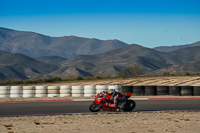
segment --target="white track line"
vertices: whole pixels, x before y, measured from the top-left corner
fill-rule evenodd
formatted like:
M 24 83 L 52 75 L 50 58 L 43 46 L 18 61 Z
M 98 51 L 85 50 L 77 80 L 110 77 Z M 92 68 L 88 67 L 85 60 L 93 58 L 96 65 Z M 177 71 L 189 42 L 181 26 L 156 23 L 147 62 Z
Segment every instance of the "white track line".
M 149 98 L 129 98 L 132 100 L 149 100 Z

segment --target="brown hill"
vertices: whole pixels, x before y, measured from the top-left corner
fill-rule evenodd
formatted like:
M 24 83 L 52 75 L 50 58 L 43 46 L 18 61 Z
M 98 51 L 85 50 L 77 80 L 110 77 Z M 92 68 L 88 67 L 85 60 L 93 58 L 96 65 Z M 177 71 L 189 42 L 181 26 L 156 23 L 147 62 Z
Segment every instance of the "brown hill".
M 0 50 L 9 52 L 14 53 L 20 53 L 26 55 L 30 57 L 54 56 L 59 56 L 65 58 L 70 58 L 77 55 L 90 55 L 107 52 L 108 51 L 126 46 L 127 44 L 117 40 L 105 40 L 91 39 L 73 36 L 55 37 L 46 36 L 38 33 L 30 32 L 19 31 L 3 28 L 0 27 Z
M 15 80 L 33 78 L 38 76 L 42 77 L 44 75 L 56 70 L 58 67 L 55 65 L 46 64 L 41 62 L 34 59 L 21 54 L 17 54 L 5 52 L 0 51 L 0 80 Z
M 190 44 L 183 45 L 171 46 L 164 46 L 156 47 L 153 49 L 161 52 L 169 52 L 177 50 L 191 47 L 200 46 L 200 41 Z

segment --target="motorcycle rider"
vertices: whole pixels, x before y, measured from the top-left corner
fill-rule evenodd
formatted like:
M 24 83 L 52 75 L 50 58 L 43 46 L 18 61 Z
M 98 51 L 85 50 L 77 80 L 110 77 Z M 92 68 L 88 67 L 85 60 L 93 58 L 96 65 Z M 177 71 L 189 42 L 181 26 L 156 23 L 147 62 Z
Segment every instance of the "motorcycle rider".
M 114 101 L 114 104 L 110 103 L 107 103 L 107 106 L 113 107 L 118 109 L 115 110 L 120 111 L 119 103 L 120 105 L 120 103 L 125 101 L 125 100 L 124 96 L 120 93 L 114 90 L 115 89 L 111 89 L 106 92 L 111 96 L 111 100 Z

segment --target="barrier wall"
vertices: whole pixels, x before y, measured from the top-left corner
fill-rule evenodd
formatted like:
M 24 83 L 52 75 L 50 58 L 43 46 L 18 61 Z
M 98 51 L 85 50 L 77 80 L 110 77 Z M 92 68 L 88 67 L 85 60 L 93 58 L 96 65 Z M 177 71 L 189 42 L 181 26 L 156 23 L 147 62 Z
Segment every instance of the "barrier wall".
M 147 95 L 145 96 L 160 95 L 165 95 L 186 96 L 200 96 L 200 86 L 129 86 L 109 85 L 94 85 L 76 86 L 64 85 L 62 86 L 0 86 L 0 98 L 6 98 L 11 97 L 9 98 L 18 97 L 25 97 L 23 98 L 30 97 L 80 97 L 93 97 L 97 94 L 103 91 L 105 91 L 109 89 L 114 89 L 119 92 L 124 93 L 133 93 L 133 95 L 142 96 Z

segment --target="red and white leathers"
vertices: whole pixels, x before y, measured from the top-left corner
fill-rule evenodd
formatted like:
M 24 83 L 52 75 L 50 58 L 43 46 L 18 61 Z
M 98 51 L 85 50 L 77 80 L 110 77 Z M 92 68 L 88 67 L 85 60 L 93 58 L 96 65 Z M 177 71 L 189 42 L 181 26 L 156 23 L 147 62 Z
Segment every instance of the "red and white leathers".
M 123 95 L 120 93 L 116 91 L 114 91 L 112 95 L 111 93 L 111 99 L 113 102 L 113 104 L 111 103 L 106 104 L 111 107 L 117 108 L 117 111 L 120 111 L 119 103 L 124 102 L 124 95 Z M 107 91 L 108 93 L 110 92 L 108 91 Z

